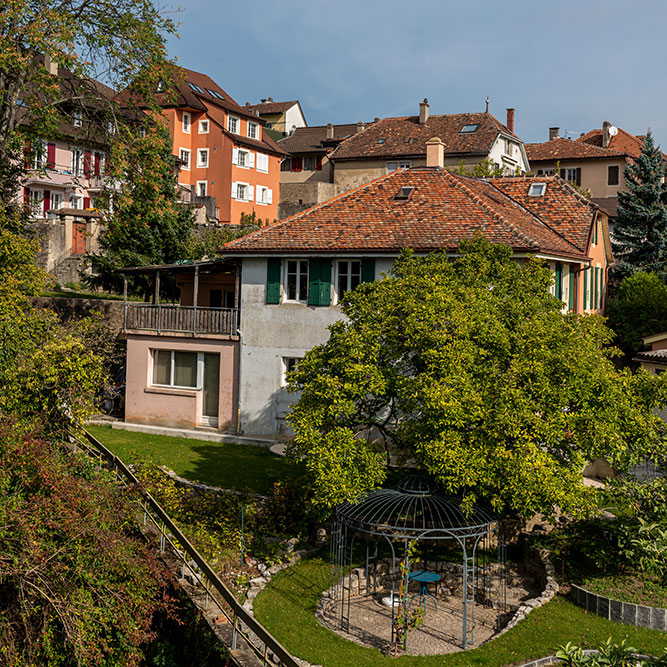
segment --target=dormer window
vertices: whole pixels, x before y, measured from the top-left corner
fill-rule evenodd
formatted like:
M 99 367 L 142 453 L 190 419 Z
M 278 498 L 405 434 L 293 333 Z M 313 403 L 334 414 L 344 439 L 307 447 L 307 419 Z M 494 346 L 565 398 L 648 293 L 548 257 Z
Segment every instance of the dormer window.
M 528 192 L 528 196 L 537 197 L 544 196 L 546 189 L 546 183 L 532 183 L 529 188 Z
M 463 125 L 460 131 L 461 134 L 468 133 L 473 133 L 478 129 L 479 125 L 480 124 L 466 124 L 464 125 Z
M 412 196 L 414 192 L 415 188 L 411 186 L 402 186 L 398 192 L 395 197 L 396 200 L 409 200 Z
M 76 109 L 73 111 L 72 118 L 72 123 L 74 127 L 82 127 L 83 123 L 82 112 L 80 109 Z
M 160 79 L 157 83 L 156 90 L 157 93 L 161 93 L 166 92 L 167 87 L 166 82 L 164 79 Z

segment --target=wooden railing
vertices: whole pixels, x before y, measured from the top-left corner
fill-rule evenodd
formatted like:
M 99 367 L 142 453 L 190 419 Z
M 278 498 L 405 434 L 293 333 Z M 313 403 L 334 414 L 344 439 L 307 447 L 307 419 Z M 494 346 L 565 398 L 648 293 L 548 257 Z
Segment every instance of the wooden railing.
M 182 332 L 196 334 L 214 334 L 233 335 L 238 331 L 239 323 L 239 310 L 231 308 L 221 308 L 199 307 L 172 305 L 161 305 L 125 303 L 125 330 L 143 330 L 160 332 Z

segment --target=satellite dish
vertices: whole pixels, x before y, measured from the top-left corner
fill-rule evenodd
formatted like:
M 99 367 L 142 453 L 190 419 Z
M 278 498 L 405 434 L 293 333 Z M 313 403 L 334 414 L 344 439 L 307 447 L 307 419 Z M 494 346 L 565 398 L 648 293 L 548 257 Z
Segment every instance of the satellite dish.
M 618 133 L 618 128 L 615 126 L 611 126 L 609 129 L 609 135 L 612 136 L 616 136 Z

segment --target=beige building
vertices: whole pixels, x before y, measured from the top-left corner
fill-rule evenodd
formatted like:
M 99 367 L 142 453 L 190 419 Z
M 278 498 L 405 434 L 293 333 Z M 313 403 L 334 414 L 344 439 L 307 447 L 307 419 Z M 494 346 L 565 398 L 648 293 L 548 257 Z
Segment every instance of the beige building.
M 246 103 L 245 108 L 254 113 L 265 122 L 265 128 L 272 137 L 276 141 L 288 136 L 298 129 L 307 126 L 305 116 L 298 100 L 281 102 L 275 102 L 272 97 L 261 100 L 260 104 L 254 104 Z

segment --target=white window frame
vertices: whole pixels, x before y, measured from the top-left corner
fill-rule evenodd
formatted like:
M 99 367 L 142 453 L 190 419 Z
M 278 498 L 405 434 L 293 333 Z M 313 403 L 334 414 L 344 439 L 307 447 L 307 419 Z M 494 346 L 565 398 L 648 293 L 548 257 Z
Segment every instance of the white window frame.
M 191 114 L 188 112 L 183 112 L 182 117 L 182 132 L 186 134 L 191 134 Z
M 29 197 L 30 197 L 30 211 L 32 216 L 38 217 L 42 217 L 44 213 L 43 209 L 44 201 L 44 191 L 40 189 L 31 189 Z
M 386 162 L 386 169 L 387 173 L 391 173 L 395 171 L 409 169 L 411 168 L 411 161 L 407 160 L 394 160 Z M 390 165 L 397 165 L 393 168 L 391 168 Z
M 528 196 L 535 197 L 540 197 L 545 195 L 547 184 L 545 183 L 536 182 L 530 184 L 528 192 Z
M 72 115 L 72 125 L 75 127 L 83 127 L 83 114 L 81 109 L 74 109 Z
M 184 165 L 181 166 L 181 169 L 190 170 L 191 158 L 191 150 L 184 148 L 179 148 L 179 159 L 184 162 L 184 154 L 187 154 L 187 160 Z
M 240 134 L 240 119 L 241 118 L 229 115 L 228 118 L 227 128 L 230 133 L 236 134 Z
M 569 183 L 576 183 L 577 173 L 577 167 L 564 167 L 564 176 L 565 176 L 564 180 Z M 568 175 L 573 177 L 568 179 Z
M 256 171 L 263 173 L 269 173 L 269 156 L 265 154 L 257 152 L 257 156 L 256 165 Z
M 83 202 L 84 198 L 83 195 L 77 194 L 70 194 L 70 208 L 78 210 L 83 210 Z
M 201 119 L 198 123 L 198 133 L 201 134 L 207 134 L 209 133 L 210 125 L 210 121 L 207 119 Z
M 51 195 L 50 210 L 57 210 L 61 208 L 64 200 L 63 193 L 59 192 L 53 192 L 52 190 Z M 57 200 L 57 205 L 55 204 Z
M 254 188 L 249 183 L 243 182 L 234 182 L 234 198 L 239 201 L 249 202 L 253 202 Z M 239 198 L 239 186 L 243 188 L 244 192 L 244 196 Z
M 208 180 L 197 180 L 196 183 L 196 196 L 200 197 L 204 197 L 208 196 L 208 186 L 207 188 Z M 203 185 L 203 192 L 201 191 Z
M 258 123 L 251 121 L 247 121 L 247 137 L 253 139 L 258 140 L 259 136 L 259 132 L 258 131 L 259 127 Z M 252 132 L 250 131 L 252 127 Z
M 262 186 L 258 185 L 256 188 L 256 203 L 259 205 L 268 205 L 272 204 L 272 193 L 271 189 L 266 186 Z
M 245 150 L 239 149 L 237 155 L 237 167 L 248 169 L 249 167 L 249 151 Z
M 335 275 L 333 303 L 334 304 L 338 303 L 345 292 L 350 291 L 358 286 L 362 281 L 362 270 L 361 259 L 353 258 L 335 261 Z M 339 284 L 341 276 L 341 267 L 342 263 L 347 265 L 346 288 L 341 292 L 339 289 Z M 357 274 L 351 271 L 353 262 L 357 262 L 359 264 L 358 271 L 358 283 L 351 288 L 351 278 Z
M 197 356 L 196 386 L 185 386 L 173 384 L 174 378 L 175 365 L 174 361 L 175 357 L 175 352 L 192 352 L 189 350 L 170 350 L 162 348 L 155 348 L 151 350 L 151 361 L 149 375 L 149 386 L 173 389 L 183 389 L 193 391 L 198 391 L 202 389 L 203 385 L 204 363 L 204 353 L 198 352 L 193 352 Z M 154 382 L 155 366 L 155 358 L 157 352 L 170 352 L 171 356 L 170 369 L 170 384 L 158 384 Z
M 198 148 L 197 151 L 197 168 L 208 168 L 209 164 L 209 148 Z M 201 158 L 205 156 L 205 160 Z
M 309 263 L 307 259 L 296 258 L 283 260 L 283 276 L 284 296 L 283 301 L 289 303 L 307 303 L 308 297 L 309 273 Z M 291 275 L 295 275 L 295 298 L 289 298 L 289 280 Z M 305 283 L 306 295 L 301 295 L 301 279 L 305 274 Z M 296 272 L 290 271 L 290 263 L 296 262 Z
M 287 374 L 290 370 L 294 370 L 294 368 L 304 357 L 290 357 L 282 356 L 281 359 L 281 386 L 285 387 L 288 384 L 287 379 Z M 289 367 L 292 366 L 292 369 Z
M 83 149 L 76 147 L 71 147 L 71 170 L 73 176 L 79 176 L 83 175 L 84 164 L 84 153 Z

